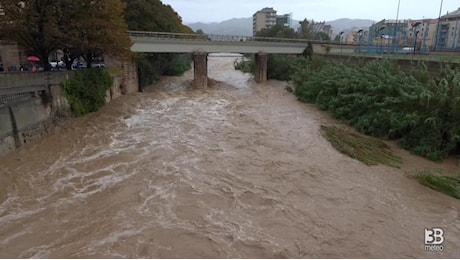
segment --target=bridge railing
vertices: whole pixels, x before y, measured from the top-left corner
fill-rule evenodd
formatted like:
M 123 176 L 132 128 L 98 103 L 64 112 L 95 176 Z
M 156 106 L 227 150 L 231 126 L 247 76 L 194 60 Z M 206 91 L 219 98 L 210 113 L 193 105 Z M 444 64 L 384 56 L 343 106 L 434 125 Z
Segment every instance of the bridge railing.
M 159 32 L 137 31 L 128 31 L 128 35 L 131 37 L 148 38 L 154 38 L 160 40 L 168 40 L 172 39 L 179 40 L 209 41 L 215 41 L 238 42 L 256 41 L 271 42 L 280 42 L 303 43 L 309 43 L 307 42 L 324 44 L 333 42 L 327 41 L 300 39 L 281 38 L 261 37 L 246 36 L 230 35 L 208 34 L 199 34 L 177 33 Z M 337 42 L 334 43 L 337 44 Z

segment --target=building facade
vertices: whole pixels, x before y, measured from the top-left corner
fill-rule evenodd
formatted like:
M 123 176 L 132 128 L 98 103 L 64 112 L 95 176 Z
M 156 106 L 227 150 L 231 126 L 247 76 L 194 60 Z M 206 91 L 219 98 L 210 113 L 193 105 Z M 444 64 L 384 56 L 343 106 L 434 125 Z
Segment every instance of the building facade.
M 369 27 L 368 41 L 370 47 L 368 48 L 370 52 L 401 52 L 403 49 L 410 50 L 415 53 L 428 53 L 433 50 L 460 51 L 460 7 L 457 11 L 451 12 L 437 19 L 397 20 L 385 19 L 376 23 Z
M 271 7 L 266 7 L 256 12 L 253 16 L 253 35 L 265 28 L 269 28 L 275 25 L 277 21 L 277 12 Z
M 288 14 L 281 15 L 277 15 L 277 11 L 270 7 L 266 7 L 257 12 L 253 16 L 253 35 L 265 28 L 270 28 L 275 25 L 279 25 L 283 26 L 287 28 L 293 28 L 293 22 L 292 13 Z
M 281 25 L 287 28 L 292 28 L 292 13 L 289 14 L 279 15 L 276 16 L 276 23 L 277 25 Z
M 326 23 L 325 21 L 321 22 L 316 22 L 312 21 L 312 29 L 314 33 L 318 33 L 320 32 L 324 33 L 328 35 L 330 39 L 332 39 L 333 33 L 332 26 L 327 24 Z M 319 39 L 322 40 L 324 39 Z
M 457 10 L 440 17 L 439 21 L 438 30 L 435 48 L 437 50 L 460 50 L 460 8 Z

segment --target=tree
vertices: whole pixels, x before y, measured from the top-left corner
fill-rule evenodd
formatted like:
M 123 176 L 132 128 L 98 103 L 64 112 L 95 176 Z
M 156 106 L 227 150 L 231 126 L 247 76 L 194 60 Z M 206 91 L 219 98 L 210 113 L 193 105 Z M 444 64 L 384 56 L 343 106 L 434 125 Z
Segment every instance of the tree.
M 294 30 L 291 28 L 287 28 L 282 25 L 277 24 L 269 28 L 264 28 L 255 34 L 256 37 L 264 37 L 283 38 L 296 38 L 296 34 Z
M 68 16 L 61 21 L 62 29 L 68 32 L 61 38 L 63 51 L 68 57 L 67 63 L 72 62 L 75 57 L 81 56 L 85 59 L 88 69 L 93 62 L 96 54 L 108 54 L 122 58 L 130 56 L 130 51 L 131 41 L 127 33 L 128 27 L 124 20 L 124 14 L 125 4 L 120 0 L 100 0 L 96 1 L 90 0 L 62 0 L 67 3 Z
M 313 26 L 307 19 L 303 19 L 305 20 L 299 22 L 300 26 L 299 31 L 298 33 L 300 38 L 305 39 L 313 39 L 314 37 Z
M 62 32 L 59 28 L 57 19 L 62 16 L 63 10 L 56 8 L 55 1 L 51 0 L 34 1 L 28 0 L 23 1 L 13 0 L 2 0 L 1 4 L 5 15 L 0 16 L 0 34 L 3 39 L 15 41 L 38 56 L 43 63 L 45 71 L 50 69 L 48 57 L 50 53 L 58 47 L 59 43 L 56 39 L 60 39 Z
M 124 3 L 119 0 L 34 0 L 26 0 L 22 1 L 14 0 L 1 0 L 5 15 L 0 16 L 0 35 L 7 39 L 15 41 L 40 57 L 45 70 L 50 70 L 48 55 L 59 48 L 66 50 L 79 50 L 75 52 L 84 56 L 89 67 L 91 65 L 93 54 L 95 50 L 121 57 L 128 55 L 131 42 L 126 32 L 127 28 L 123 18 Z M 65 51 L 68 55 L 71 51 Z
M 125 0 L 126 5 L 125 14 L 126 22 L 129 30 L 138 31 L 152 31 L 161 32 L 184 33 L 193 33 L 193 30 L 182 24 L 182 19 L 169 5 L 165 5 L 159 0 Z M 190 56 L 177 54 L 165 53 L 142 53 L 137 56 L 136 61 L 138 66 L 139 84 L 140 88 L 148 85 L 158 80 L 160 75 L 170 74 L 179 75 L 192 67 Z
M 313 47 L 311 42 L 308 42 L 308 44 L 304 51 L 303 51 L 302 55 L 310 60 L 311 60 L 314 52 Z
M 164 32 L 193 33 L 193 30 L 182 24 L 182 19 L 173 9 L 170 5 L 165 5 L 159 0 L 123 0 L 126 4 L 125 17 L 127 23 L 130 30 L 147 31 Z

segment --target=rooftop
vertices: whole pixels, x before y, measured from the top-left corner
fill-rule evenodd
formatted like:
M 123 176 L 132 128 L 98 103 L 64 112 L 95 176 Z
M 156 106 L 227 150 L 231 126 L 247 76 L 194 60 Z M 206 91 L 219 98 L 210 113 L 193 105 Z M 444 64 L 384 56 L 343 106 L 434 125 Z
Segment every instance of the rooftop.
M 276 13 L 276 10 L 273 9 L 273 7 L 266 7 L 257 12 L 266 13 Z
M 460 7 L 458 10 L 448 13 L 445 15 L 441 16 L 441 19 L 456 18 L 460 18 Z

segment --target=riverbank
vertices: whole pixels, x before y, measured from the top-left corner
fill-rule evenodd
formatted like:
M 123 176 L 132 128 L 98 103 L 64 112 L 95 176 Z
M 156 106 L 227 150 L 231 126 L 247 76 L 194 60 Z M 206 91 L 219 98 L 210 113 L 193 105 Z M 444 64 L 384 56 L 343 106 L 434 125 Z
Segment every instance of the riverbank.
M 62 72 L 20 73 L 2 73 L 0 81 L 0 156 L 7 154 L 16 149 L 26 144 L 42 138 L 48 135 L 56 125 L 63 121 L 71 119 L 74 116 L 61 84 L 64 80 L 74 77 L 74 71 L 64 71 Z M 105 103 L 108 103 L 124 94 L 137 92 L 139 88 L 135 62 L 124 62 L 108 59 L 109 69 L 114 80 L 112 85 L 105 95 Z

